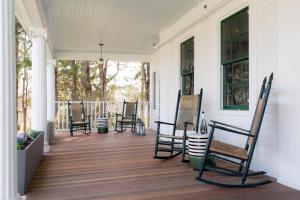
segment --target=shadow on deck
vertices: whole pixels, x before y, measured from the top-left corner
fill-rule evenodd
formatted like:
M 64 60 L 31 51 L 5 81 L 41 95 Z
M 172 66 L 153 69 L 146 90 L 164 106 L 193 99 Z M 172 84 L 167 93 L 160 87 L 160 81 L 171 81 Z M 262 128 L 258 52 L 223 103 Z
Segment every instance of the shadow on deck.
M 128 133 L 122 134 L 111 132 L 108 134 L 92 134 L 88 136 L 81 134 L 71 137 L 67 134 L 56 135 L 56 143 L 52 148 L 50 153 L 46 155 L 42 163 L 37 170 L 28 188 L 27 200 L 61 200 L 70 199 L 74 200 L 101 199 L 109 200 L 114 199 L 182 199 L 237 200 L 288 199 L 293 200 L 300 199 L 300 192 L 281 185 L 276 183 L 250 189 L 226 189 L 200 183 L 195 180 L 196 172 L 190 169 L 188 165 L 180 162 L 180 158 L 164 161 L 153 159 L 154 132 L 147 130 L 147 137 L 135 136 Z

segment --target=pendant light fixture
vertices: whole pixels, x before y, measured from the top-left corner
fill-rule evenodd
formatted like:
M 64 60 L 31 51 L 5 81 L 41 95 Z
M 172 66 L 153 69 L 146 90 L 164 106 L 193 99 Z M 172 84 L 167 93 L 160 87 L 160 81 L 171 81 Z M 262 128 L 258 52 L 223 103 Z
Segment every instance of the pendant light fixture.
M 103 43 L 99 43 L 100 49 L 100 56 L 99 63 L 100 65 L 104 65 L 104 60 L 102 56 L 102 49 L 104 45 Z

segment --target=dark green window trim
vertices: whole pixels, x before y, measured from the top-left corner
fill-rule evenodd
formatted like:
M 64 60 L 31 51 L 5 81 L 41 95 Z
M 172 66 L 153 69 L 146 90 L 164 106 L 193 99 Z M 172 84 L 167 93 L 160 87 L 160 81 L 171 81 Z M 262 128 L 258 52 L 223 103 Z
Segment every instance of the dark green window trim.
M 181 43 L 180 52 L 180 58 L 181 58 L 180 62 L 181 82 L 181 86 L 182 94 L 185 95 L 192 95 L 194 92 L 194 37 L 191 38 Z
M 225 19 L 221 23 L 221 63 L 223 67 L 223 110 L 249 110 L 249 21 L 248 8 L 246 8 Z

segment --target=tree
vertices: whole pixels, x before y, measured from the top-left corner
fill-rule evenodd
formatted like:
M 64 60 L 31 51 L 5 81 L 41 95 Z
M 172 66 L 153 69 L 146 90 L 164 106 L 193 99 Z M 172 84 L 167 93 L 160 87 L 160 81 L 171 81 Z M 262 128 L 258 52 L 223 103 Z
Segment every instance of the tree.
M 113 80 L 117 75 L 119 72 L 119 61 L 117 64 L 117 72 L 113 75 L 109 77 L 108 77 L 107 73 L 108 65 L 108 61 L 107 59 L 104 63 L 100 63 L 98 64 L 99 72 L 100 83 L 98 87 L 99 89 L 99 100 L 102 101 L 106 101 L 107 86 L 109 82 Z
M 81 82 L 83 85 L 85 89 L 85 94 L 87 99 L 90 100 L 91 100 L 92 92 L 91 78 L 90 69 L 90 61 L 82 61 L 81 72 L 82 73 L 81 78 Z
M 20 53 L 19 47 L 19 43 L 21 34 L 23 30 L 21 25 L 17 18 L 15 18 L 15 32 L 16 54 L 16 96 L 17 98 L 18 96 L 19 82 L 19 72 L 21 67 L 19 59 L 19 51 Z M 16 114 L 17 128 L 18 126 L 18 120 L 19 116 L 18 105 L 18 98 L 17 99 L 16 102 Z
M 22 26 L 18 20 L 16 19 L 15 27 L 16 41 L 16 91 L 17 97 L 16 101 L 17 111 L 17 124 L 18 130 L 22 127 L 24 133 L 27 129 L 27 107 L 29 102 L 28 102 L 30 91 L 28 87 L 29 79 L 30 79 L 29 72 L 31 69 L 31 65 L 32 65 L 30 57 L 30 50 L 32 45 L 30 40 Z M 19 112 L 23 113 L 22 118 L 23 116 L 23 120 L 22 125 L 19 125 Z M 19 108 L 21 102 L 21 111 L 19 111 Z M 19 88 L 21 86 L 22 90 L 20 92 Z M 20 80 L 22 80 L 21 84 Z
M 78 100 L 77 90 L 78 74 L 78 70 L 79 68 L 75 61 L 76 60 L 72 60 L 71 59 L 70 64 L 72 71 L 72 88 L 71 99 L 74 100 Z
M 141 66 L 141 83 L 142 81 L 141 90 L 142 94 L 141 95 L 142 101 L 144 101 L 148 102 L 149 100 L 149 96 L 150 96 L 149 92 L 150 80 L 150 63 L 148 62 L 143 62 Z

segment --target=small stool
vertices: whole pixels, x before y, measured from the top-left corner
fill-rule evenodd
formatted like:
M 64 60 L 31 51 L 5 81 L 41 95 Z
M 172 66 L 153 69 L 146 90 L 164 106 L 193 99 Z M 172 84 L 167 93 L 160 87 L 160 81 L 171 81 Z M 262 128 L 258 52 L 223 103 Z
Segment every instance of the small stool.
M 98 131 L 99 135 L 101 133 L 108 133 L 108 119 L 105 117 L 98 117 L 97 122 Z

